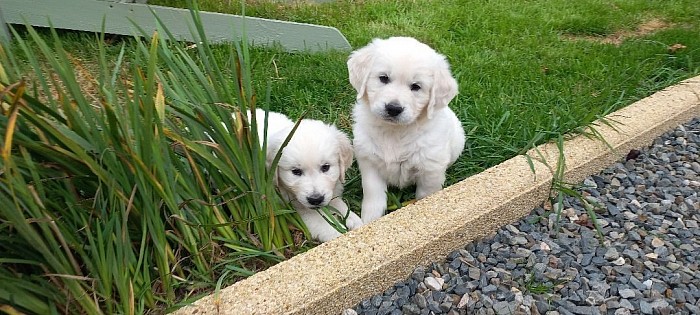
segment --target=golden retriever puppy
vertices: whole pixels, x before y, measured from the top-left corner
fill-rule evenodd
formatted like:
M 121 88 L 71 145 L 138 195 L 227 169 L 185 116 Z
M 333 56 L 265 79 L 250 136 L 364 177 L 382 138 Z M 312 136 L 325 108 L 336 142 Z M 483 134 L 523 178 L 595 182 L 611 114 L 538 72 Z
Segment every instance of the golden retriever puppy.
M 275 183 L 282 196 L 290 203 L 300 215 L 311 234 L 312 238 L 325 242 L 342 235 L 328 223 L 318 212 L 319 207 L 330 206 L 337 210 L 339 215 L 347 216 L 346 225 L 352 231 L 363 224 L 359 216 L 352 212 L 341 198 L 346 171 L 353 162 L 353 150 L 348 136 L 335 127 L 316 120 L 304 119 L 300 123 L 289 142 L 282 150 L 275 174 Z M 268 125 L 266 161 L 269 168 L 281 147 L 295 124 L 282 113 L 268 112 Z M 265 112 L 259 109 L 255 112 L 258 123 L 258 134 L 261 140 L 264 136 L 264 124 Z
M 461 123 L 447 104 L 458 94 L 458 84 L 452 76 L 446 58 L 421 42 L 409 37 L 394 37 L 386 39 L 374 39 L 370 44 L 353 52 L 348 59 L 349 81 L 357 92 L 357 100 L 354 109 L 353 144 L 362 179 L 363 195 L 361 217 L 365 224 L 383 216 L 386 209 L 386 196 L 387 184 L 402 188 L 415 183 L 416 189 L 415 193 L 417 200 L 441 189 L 444 183 L 446 169 L 457 160 L 465 145 L 465 135 Z

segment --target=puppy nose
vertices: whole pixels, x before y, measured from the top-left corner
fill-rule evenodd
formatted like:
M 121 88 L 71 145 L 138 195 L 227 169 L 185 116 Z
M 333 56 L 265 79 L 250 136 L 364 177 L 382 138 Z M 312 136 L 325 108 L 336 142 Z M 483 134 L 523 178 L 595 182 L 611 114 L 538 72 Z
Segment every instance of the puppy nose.
M 395 102 L 391 102 L 385 105 L 385 110 L 388 115 L 392 117 L 395 117 L 402 113 L 404 109 L 402 106 Z
M 312 195 L 306 197 L 308 203 L 311 205 L 316 206 L 320 205 L 324 200 L 325 199 L 323 195 L 319 194 L 312 194 Z

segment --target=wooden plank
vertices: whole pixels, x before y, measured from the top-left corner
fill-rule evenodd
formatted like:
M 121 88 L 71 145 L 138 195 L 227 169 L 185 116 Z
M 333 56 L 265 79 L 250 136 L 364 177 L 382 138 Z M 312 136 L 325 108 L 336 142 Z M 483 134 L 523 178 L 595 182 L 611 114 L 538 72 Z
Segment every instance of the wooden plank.
M 107 1 L 112 2 L 129 3 L 139 3 L 143 4 L 147 3 L 147 0 L 96 0 L 99 1 Z
M 153 15 L 154 12 L 179 40 L 195 41 L 190 30 L 193 25 L 189 10 L 141 4 L 88 0 L 32 0 L 31 5 L 27 5 L 27 0 L 1 0 L 6 22 L 14 24 L 29 24 L 45 27 L 49 26 L 49 19 L 54 28 L 96 32 L 101 30 L 104 16 L 106 33 L 125 35 L 139 34 L 134 26 L 134 22 L 148 32 L 156 31 L 156 20 Z M 287 51 L 321 51 L 330 49 L 339 50 L 350 50 L 351 46 L 345 38 L 336 28 L 309 24 L 282 21 L 209 12 L 199 12 L 210 42 L 238 41 L 242 39 L 244 28 L 248 40 L 251 44 L 264 46 L 278 44 Z
M 11 37 L 11 35 L 8 28 L 6 24 L 6 22 L 3 16 L 3 11 L 1 5 L 0 8 L 0 42 L 8 41 Z

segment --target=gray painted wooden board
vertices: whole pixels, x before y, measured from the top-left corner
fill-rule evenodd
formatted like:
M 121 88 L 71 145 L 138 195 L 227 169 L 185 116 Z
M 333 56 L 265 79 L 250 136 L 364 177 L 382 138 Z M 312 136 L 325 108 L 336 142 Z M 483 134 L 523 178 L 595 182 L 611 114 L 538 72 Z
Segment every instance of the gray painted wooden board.
M 2 6 L 0 6 L 0 42 L 9 40 L 10 38 L 10 34 L 3 16 Z
M 147 3 L 147 0 L 96 0 L 99 1 L 109 1 L 113 2 L 130 3 L 140 3 L 144 4 Z
M 140 34 L 134 26 L 134 22 L 149 33 L 157 30 L 154 12 L 179 40 L 195 41 L 190 29 L 193 25 L 189 10 L 142 4 L 87 0 L 0 0 L 6 23 L 17 24 L 28 23 L 35 26 L 49 26 L 49 19 L 54 28 L 96 32 L 101 31 L 103 18 L 105 17 L 105 33 L 128 35 Z M 244 22 L 248 41 L 254 45 L 264 46 L 278 44 L 287 51 L 321 51 L 330 49 L 339 50 L 350 50 L 351 46 L 345 38 L 336 28 L 309 24 L 282 21 L 209 12 L 199 12 L 208 38 L 212 42 L 236 41 L 243 39 Z
M 100 1 L 109 1 L 113 2 L 130 3 L 140 3 L 144 4 L 147 3 L 147 0 L 97 0 Z

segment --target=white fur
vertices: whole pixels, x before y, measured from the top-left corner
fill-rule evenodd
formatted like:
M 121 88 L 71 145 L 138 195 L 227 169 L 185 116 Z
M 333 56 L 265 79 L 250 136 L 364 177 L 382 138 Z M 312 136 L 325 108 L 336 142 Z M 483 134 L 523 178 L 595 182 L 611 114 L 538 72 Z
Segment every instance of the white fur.
M 348 210 L 348 206 L 341 200 L 345 173 L 352 163 L 353 155 L 352 146 L 347 136 L 335 127 L 316 120 L 304 119 L 300 123 L 288 144 L 283 150 L 276 169 L 275 180 L 277 187 L 284 198 L 289 201 L 299 214 L 309 230 L 312 237 L 324 243 L 341 235 L 317 212 L 317 208 L 328 205 L 334 208 L 343 216 L 348 215 L 346 223 L 349 230 L 354 230 L 363 224 L 359 216 Z M 266 155 L 267 166 L 270 167 L 281 146 L 293 128 L 294 124 L 291 120 L 282 114 L 269 111 L 267 140 L 268 144 Z M 264 134 L 264 123 L 265 111 L 258 109 L 256 115 L 258 126 L 258 134 L 262 140 Z M 322 197 L 323 201 L 317 204 L 311 204 L 308 198 Z M 294 174 L 294 169 L 300 171 L 302 175 Z M 324 164 L 328 166 L 327 171 L 323 171 Z
M 458 84 L 451 74 L 445 57 L 426 45 L 412 38 L 404 37 L 394 37 L 387 39 L 375 39 L 368 45 L 353 52 L 347 61 L 350 82 L 357 91 L 357 100 L 354 110 L 353 143 L 362 178 L 363 196 L 361 217 L 366 224 L 384 215 L 386 208 L 386 195 L 387 185 L 403 187 L 416 183 L 416 198 L 420 199 L 441 189 L 444 183 L 446 169 L 457 160 L 465 145 L 465 134 L 460 122 L 452 110 L 446 106 L 458 93 Z M 389 104 L 403 111 L 392 116 Z

